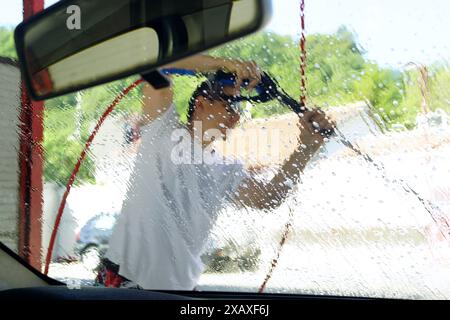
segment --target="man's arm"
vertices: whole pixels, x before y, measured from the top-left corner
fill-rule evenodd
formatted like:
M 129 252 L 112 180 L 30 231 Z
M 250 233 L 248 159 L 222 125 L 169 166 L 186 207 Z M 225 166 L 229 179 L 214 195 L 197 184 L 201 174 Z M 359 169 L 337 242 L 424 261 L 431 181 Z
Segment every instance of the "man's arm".
M 311 158 L 324 143 L 324 136 L 318 132 L 321 129 L 331 129 L 334 124 L 327 120 L 323 113 L 316 111 L 308 111 L 299 121 L 300 131 L 299 140 L 299 144 L 295 150 L 283 164 L 277 174 L 273 177 L 269 183 L 258 181 L 251 177 L 245 180 L 242 185 L 238 190 L 238 196 L 234 199 L 242 205 L 259 209 L 272 209 L 278 207 L 288 194 L 293 187 L 299 180 L 300 175 Z
M 199 54 L 174 62 L 161 68 L 174 68 L 192 70 L 196 72 L 212 72 L 222 70 L 236 74 L 238 84 L 244 79 L 250 79 L 251 82 L 248 88 L 253 88 L 260 81 L 261 77 L 259 70 L 255 63 L 251 61 L 246 62 L 238 60 L 220 58 Z M 147 83 L 145 83 L 143 89 L 144 98 L 143 101 L 143 112 L 144 116 L 139 124 L 144 125 L 149 123 L 170 107 L 173 101 L 173 90 L 172 83 L 169 87 L 157 90 Z
M 175 62 L 169 65 L 165 66 L 165 68 L 175 68 L 193 70 L 197 72 L 207 72 L 221 70 L 236 74 L 236 87 L 239 88 L 243 80 L 249 79 L 250 81 L 247 89 L 252 90 L 261 80 L 261 75 L 258 65 L 253 61 L 244 61 L 236 59 L 228 59 L 209 56 L 208 55 L 198 54 Z

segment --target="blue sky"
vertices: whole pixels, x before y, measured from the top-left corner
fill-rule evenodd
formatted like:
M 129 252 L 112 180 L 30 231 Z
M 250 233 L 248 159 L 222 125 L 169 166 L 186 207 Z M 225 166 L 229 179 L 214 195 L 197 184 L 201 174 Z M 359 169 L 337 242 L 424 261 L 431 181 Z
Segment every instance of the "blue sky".
M 307 33 L 334 33 L 340 25 L 346 25 L 357 34 L 358 42 L 367 52 L 367 58 L 372 59 L 383 65 L 390 65 L 396 67 L 401 67 L 411 61 L 426 63 L 430 63 L 437 60 L 450 62 L 450 36 L 446 33 L 450 32 L 450 0 L 432 0 L 428 1 L 420 0 L 306 0 L 306 23 Z M 278 33 L 291 35 L 298 38 L 300 33 L 299 12 L 299 0 L 272 0 L 273 8 L 273 18 L 267 28 Z M 0 14 L 0 25 L 14 26 L 21 21 L 22 0 L 2 0 L 2 7 Z M 46 6 L 53 4 L 57 0 L 46 0 Z

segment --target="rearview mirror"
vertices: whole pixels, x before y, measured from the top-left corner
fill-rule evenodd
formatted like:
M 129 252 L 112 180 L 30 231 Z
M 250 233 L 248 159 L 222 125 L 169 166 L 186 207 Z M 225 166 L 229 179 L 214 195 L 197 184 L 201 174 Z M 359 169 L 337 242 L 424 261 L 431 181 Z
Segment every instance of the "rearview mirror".
M 18 26 L 15 31 L 15 41 L 22 72 L 26 84 L 33 99 L 40 100 L 54 97 L 135 74 L 147 73 L 161 66 L 179 59 L 205 50 L 256 31 L 268 21 L 271 13 L 270 0 L 90 0 L 63 0 Z

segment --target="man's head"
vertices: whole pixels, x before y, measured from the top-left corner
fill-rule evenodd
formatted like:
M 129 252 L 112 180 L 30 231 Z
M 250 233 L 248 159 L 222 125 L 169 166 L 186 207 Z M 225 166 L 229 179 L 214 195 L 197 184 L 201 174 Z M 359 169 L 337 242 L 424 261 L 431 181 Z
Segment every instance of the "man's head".
M 226 137 L 226 130 L 235 127 L 240 118 L 239 107 L 239 102 L 234 101 L 236 97 L 240 97 L 240 90 L 229 83 L 225 85 L 221 80 L 223 73 L 217 72 L 199 85 L 192 95 L 189 103 L 189 107 L 187 115 L 187 119 L 190 125 L 195 121 L 201 121 L 204 132 L 210 129 L 217 129 Z

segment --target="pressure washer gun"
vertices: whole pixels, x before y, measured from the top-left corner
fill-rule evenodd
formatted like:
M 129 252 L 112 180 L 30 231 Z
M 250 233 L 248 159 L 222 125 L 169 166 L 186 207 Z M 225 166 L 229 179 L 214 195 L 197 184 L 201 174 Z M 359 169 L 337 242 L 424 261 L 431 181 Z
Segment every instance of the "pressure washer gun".
M 307 110 L 307 108 L 287 94 L 279 85 L 267 72 L 263 72 L 262 74 L 260 83 L 255 87 L 256 95 L 248 96 L 243 95 L 229 98 L 234 102 L 247 101 L 254 103 L 264 103 L 273 100 L 277 100 L 286 105 L 299 116 Z M 223 86 L 235 86 L 236 80 L 234 74 L 221 71 L 217 71 L 215 77 L 216 80 Z M 179 75 L 196 76 L 196 72 L 192 70 L 174 68 L 162 69 L 162 74 L 169 75 L 175 74 Z M 334 130 L 325 129 L 321 129 L 320 133 L 326 137 L 330 137 L 334 134 Z M 250 81 L 243 79 L 241 87 L 246 88 L 249 84 Z

